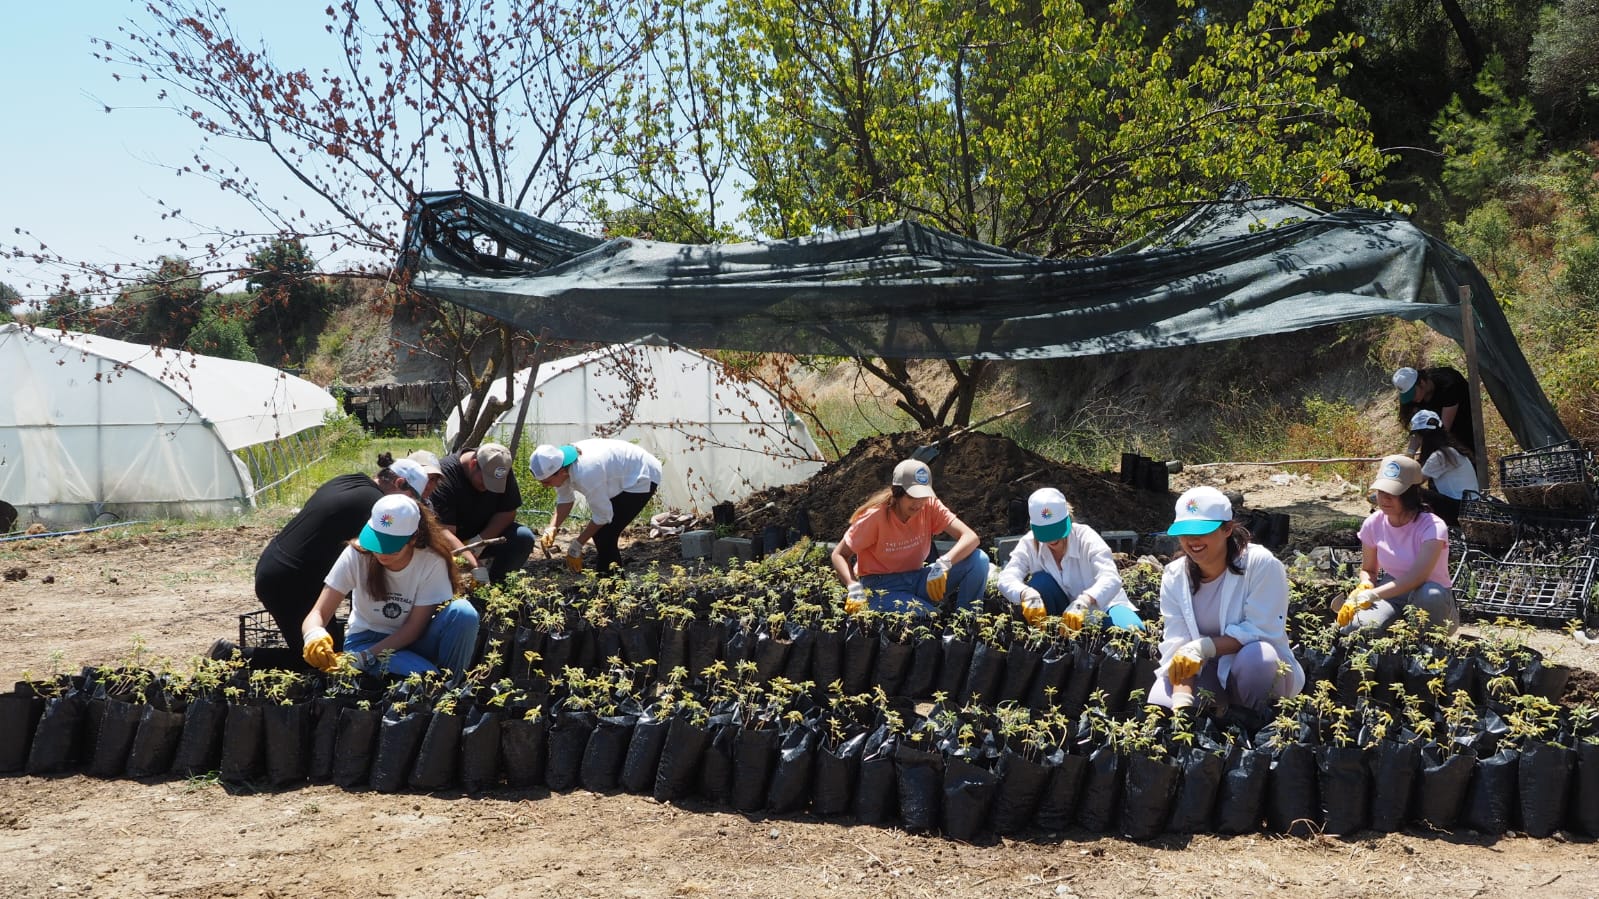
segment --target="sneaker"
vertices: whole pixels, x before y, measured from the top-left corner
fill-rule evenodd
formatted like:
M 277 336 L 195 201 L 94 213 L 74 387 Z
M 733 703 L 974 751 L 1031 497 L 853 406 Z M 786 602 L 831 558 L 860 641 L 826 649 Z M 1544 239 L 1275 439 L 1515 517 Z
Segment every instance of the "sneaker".
M 237 646 L 226 639 L 217 639 L 211 646 L 206 654 L 209 659 L 220 661 L 225 661 L 231 659 L 237 651 Z

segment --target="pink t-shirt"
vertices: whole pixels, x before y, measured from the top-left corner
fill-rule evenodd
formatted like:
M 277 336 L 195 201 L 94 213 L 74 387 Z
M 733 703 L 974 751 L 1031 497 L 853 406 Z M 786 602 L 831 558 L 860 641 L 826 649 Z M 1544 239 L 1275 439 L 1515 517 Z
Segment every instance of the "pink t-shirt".
M 918 569 L 927 558 L 933 536 L 946 530 L 957 517 L 936 498 L 932 498 L 907 521 L 903 521 L 887 507 L 878 507 L 864 514 L 851 525 L 844 536 L 844 541 L 856 554 L 856 576 L 909 572 Z
M 1403 527 L 1393 527 L 1381 510 L 1371 514 L 1363 523 L 1358 533 L 1363 546 L 1373 546 L 1376 550 L 1378 563 L 1382 571 L 1396 578 L 1408 573 L 1421 553 L 1422 544 L 1429 540 L 1437 540 L 1445 544 L 1426 580 L 1447 588 L 1452 586 L 1448 566 L 1447 540 L 1448 532 L 1446 523 L 1436 515 L 1425 511 Z

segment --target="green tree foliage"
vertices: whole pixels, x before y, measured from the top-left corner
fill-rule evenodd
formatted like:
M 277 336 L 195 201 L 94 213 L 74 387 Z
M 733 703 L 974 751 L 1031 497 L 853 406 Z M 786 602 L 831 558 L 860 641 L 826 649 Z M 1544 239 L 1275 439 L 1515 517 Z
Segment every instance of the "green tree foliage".
M 1539 19 L 1539 28 L 1531 46 L 1528 79 L 1531 96 L 1556 113 L 1581 125 L 1592 125 L 1599 116 L 1599 0 L 1565 0 L 1544 8 Z
M 16 320 L 12 312 L 12 307 L 21 302 L 21 294 L 9 284 L 0 281 L 0 325 L 9 322 Z
M 1473 113 L 1462 96 L 1453 98 L 1434 124 L 1434 135 L 1444 154 L 1443 184 L 1450 196 L 1474 203 L 1510 182 L 1532 161 L 1539 145 L 1540 135 L 1534 124 L 1534 111 L 1528 99 L 1513 97 L 1505 87 L 1503 62 L 1496 57 L 1484 67 L 1475 84 L 1476 93 L 1487 102 L 1481 113 Z
M 333 298 L 316 273 L 316 263 L 300 238 L 276 238 L 261 246 L 248 257 L 246 287 L 255 294 L 255 306 L 248 328 L 250 342 L 270 359 L 302 364 L 314 347 L 312 343 L 325 324 Z
M 250 362 L 259 361 L 246 332 L 247 310 L 239 308 L 234 304 L 215 303 L 207 307 L 188 337 L 187 349 L 195 353 Z
M 208 292 L 202 285 L 192 263 L 185 259 L 169 256 L 161 259 L 155 268 L 138 284 L 125 290 L 117 303 L 119 310 L 115 318 L 124 323 L 126 337 L 135 341 L 165 346 L 183 347 L 205 309 L 205 302 Z
M 53 294 L 47 298 L 32 318 L 37 325 L 57 328 L 65 330 L 90 331 L 94 330 L 90 317 L 92 310 L 92 301 L 81 295 L 68 291 Z

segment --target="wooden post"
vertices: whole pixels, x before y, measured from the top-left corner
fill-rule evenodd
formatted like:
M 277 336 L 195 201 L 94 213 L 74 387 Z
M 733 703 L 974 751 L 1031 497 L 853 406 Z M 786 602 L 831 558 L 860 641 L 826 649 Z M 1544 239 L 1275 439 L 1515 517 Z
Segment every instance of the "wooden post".
M 1470 412 L 1473 416 L 1475 440 L 1474 455 L 1479 490 L 1486 490 L 1489 482 L 1485 437 L 1485 424 L 1482 413 L 1482 401 L 1475 333 L 1476 320 L 1473 305 L 1473 292 L 1470 284 L 1462 284 L 1458 289 L 1460 299 L 1462 344 L 1467 364 Z
M 545 343 L 543 332 L 535 338 L 528 381 L 521 401 L 515 426 L 510 444 L 508 448 L 513 460 L 517 458 L 518 447 L 533 393 Z M 514 383 L 514 370 L 508 381 L 508 386 Z

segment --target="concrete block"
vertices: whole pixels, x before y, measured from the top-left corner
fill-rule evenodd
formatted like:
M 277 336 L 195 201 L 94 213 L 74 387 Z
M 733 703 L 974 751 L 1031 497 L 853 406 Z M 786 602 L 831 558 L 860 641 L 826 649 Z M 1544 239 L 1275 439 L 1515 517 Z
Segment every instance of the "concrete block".
M 1099 533 L 1113 552 L 1130 554 L 1135 553 L 1139 534 L 1135 531 L 1116 530 L 1114 531 L 1103 531 Z
M 1173 556 L 1180 552 L 1180 547 L 1177 537 L 1162 533 L 1154 535 L 1152 553 L 1163 556 Z
M 752 539 L 740 537 L 724 537 L 716 539 L 712 547 L 712 563 L 716 566 L 724 566 L 733 558 L 737 558 L 744 562 L 751 562 L 754 557 L 754 547 Z
M 708 557 L 712 554 L 712 546 L 715 540 L 714 532 L 710 530 L 693 530 L 684 532 L 680 536 L 681 555 L 684 560 L 700 559 Z
M 1008 558 L 1024 535 L 1000 537 L 996 545 L 996 564 L 1002 567 L 1007 563 Z

